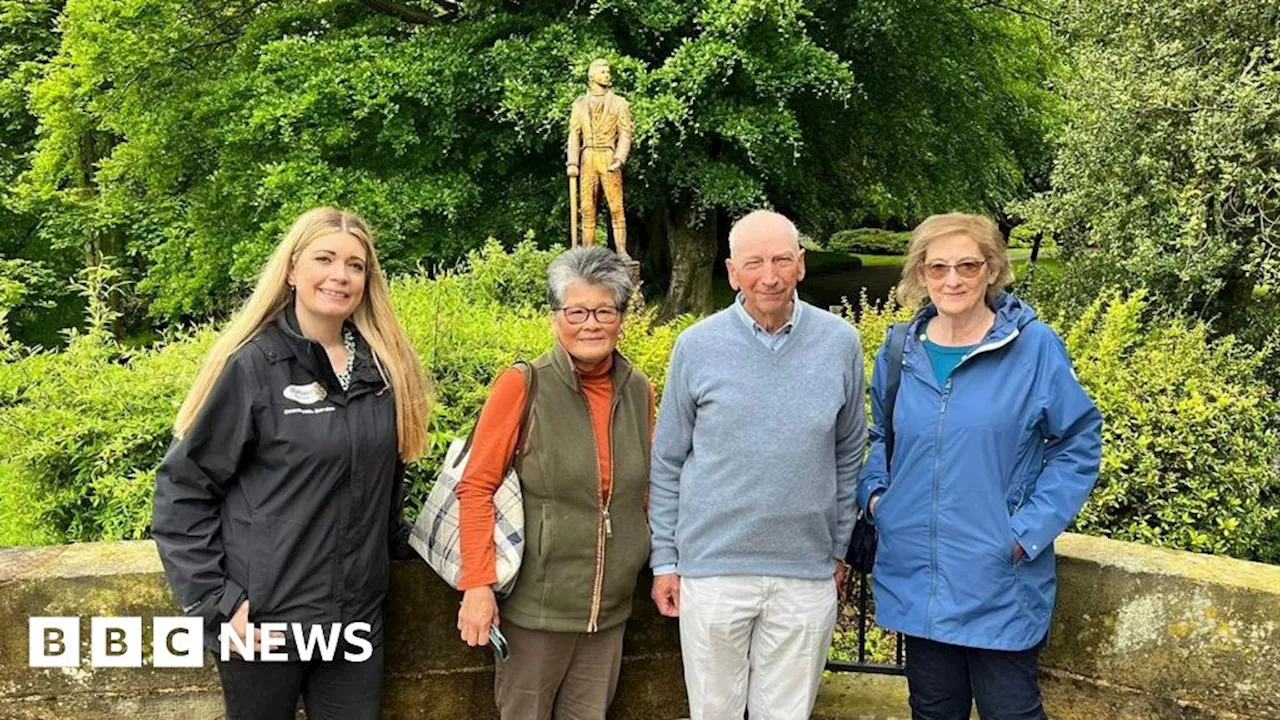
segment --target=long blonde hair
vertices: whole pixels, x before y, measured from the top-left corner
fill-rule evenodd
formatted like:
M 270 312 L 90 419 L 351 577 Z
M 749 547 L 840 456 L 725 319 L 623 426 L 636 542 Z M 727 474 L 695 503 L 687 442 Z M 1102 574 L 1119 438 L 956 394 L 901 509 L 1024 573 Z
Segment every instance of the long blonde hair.
M 297 218 L 262 270 L 251 296 L 234 316 L 206 357 L 192 388 L 183 402 L 174 424 L 175 434 L 180 437 L 188 432 L 232 355 L 246 344 L 294 299 L 288 285 L 288 276 L 300 254 L 316 239 L 337 232 L 349 234 L 361 242 L 368 257 L 365 293 L 350 319 L 372 350 L 375 362 L 393 389 L 396 408 L 399 456 L 408 462 L 422 455 L 427 445 L 427 420 L 430 408 L 427 382 L 420 363 L 392 309 L 387 282 L 381 271 L 367 223 L 358 215 L 328 207 L 319 207 L 308 211 Z
M 999 294 L 1013 282 L 1014 278 L 1003 236 L 996 224 L 985 216 L 961 213 L 931 215 L 913 230 L 896 293 L 899 303 L 904 306 L 914 308 L 922 306 L 929 301 L 928 290 L 921 277 L 928 248 L 934 240 L 957 234 L 966 236 L 977 244 L 986 262 L 987 278 L 994 277 L 996 282 L 987 286 L 986 299 L 987 305 L 993 305 Z

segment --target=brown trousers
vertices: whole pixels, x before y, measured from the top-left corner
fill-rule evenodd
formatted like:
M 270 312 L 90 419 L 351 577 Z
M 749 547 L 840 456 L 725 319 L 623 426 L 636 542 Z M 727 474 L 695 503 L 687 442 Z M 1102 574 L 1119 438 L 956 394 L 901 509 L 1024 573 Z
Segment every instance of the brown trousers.
M 495 697 L 502 720 L 604 720 L 616 690 L 620 670 L 625 623 L 596 633 L 560 632 L 531 630 L 504 621 L 500 627 L 508 642 L 510 653 L 508 660 L 495 662 Z
M 583 241 L 585 245 L 592 245 L 595 241 L 598 193 L 602 186 L 610 212 L 611 225 L 614 232 L 615 241 L 621 237 L 620 247 L 626 244 L 626 225 L 623 201 L 623 183 L 621 171 L 608 172 L 608 167 L 614 159 L 613 151 L 607 148 L 583 148 L 581 157 L 580 184 L 579 188 L 581 205 Z

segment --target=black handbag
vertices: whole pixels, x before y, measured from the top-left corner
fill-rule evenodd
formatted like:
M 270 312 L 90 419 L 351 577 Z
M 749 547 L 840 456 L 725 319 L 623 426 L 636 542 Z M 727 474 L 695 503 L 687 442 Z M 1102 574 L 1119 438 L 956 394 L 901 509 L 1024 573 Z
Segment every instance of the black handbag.
M 893 454 L 894 434 L 892 421 L 897 393 L 900 385 L 906 338 L 910 323 L 897 323 L 890 328 L 884 405 L 881 420 L 883 441 L 885 446 L 885 459 L 887 471 Z M 845 562 L 858 572 L 867 575 L 873 571 L 878 540 L 877 528 L 864 517 L 868 509 L 860 509 L 856 518 L 851 540 L 846 555 Z

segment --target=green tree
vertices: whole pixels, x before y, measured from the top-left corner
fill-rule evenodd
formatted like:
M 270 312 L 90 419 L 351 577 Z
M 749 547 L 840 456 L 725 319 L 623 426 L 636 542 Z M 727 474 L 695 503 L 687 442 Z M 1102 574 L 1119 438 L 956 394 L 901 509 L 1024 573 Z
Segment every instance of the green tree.
M 0 265 L 3 284 L 10 288 L 21 288 L 21 292 L 1 293 L 0 311 L 7 314 L 7 327 L 19 342 L 51 344 L 58 341 L 58 329 L 79 315 L 79 307 L 66 286 L 57 277 L 70 278 L 79 266 L 76 258 L 53 251 L 37 236 L 38 216 L 21 211 L 14 203 L 9 189 L 26 166 L 35 144 L 37 121 L 28 108 L 28 88 L 37 79 L 41 67 L 56 53 L 58 45 L 54 24 L 63 4 L 63 0 L 0 0 Z M 63 312 L 54 311 L 55 306 L 65 308 Z
M 1275 301 L 1280 271 L 1280 43 L 1280 4 L 1249 0 L 1062 0 L 1057 17 L 1067 53 L 1067 70 L 1060 83 L 1069 112 L 1052 178 L 1052 189 L 1024 208 L 1037 224 L 1051 230 L 1068 255 L 1090 247 L 1100 248 L 1102 261 L 1129 285 L 1147 285 L 1161 303 L 1194 315 L 1221 318 L 1225 329 L 1246 328 L 1254 306 Z
M 560 238 L 568 233 L 563 148 L 568 108 L 593 57 L 610 58 L 619 92 L 630 98 L 636 121 L 635 149 L 626 170 L 631 231 L 648 255 L 669 254 L 668 313 L 708 309 L 712 266 L 726 229 L 720 221 L 762 204 L 782 208 L 819 236 L 873 218 L 909 220 L 931 211 L 961 207 L 994 211 L 1033 188 L 1046 159 L 1041 138 L 1049 99 L 1042 86 L 1048 54 L 1043 22 L 1022 12 L 949 0 L 696 0 L 498 1 L 422 4 L 384 0 L 239 0 L 214 4 L 180 0 L 68 0 L 61 22 L 61 47 L 29 90 L 41 137 L 17 191 L 19 207 L 38 217 L 45 242 L 81 252 L 88 266 L 112 256 L 137 289 L 135 305 L 118 308 L 135 321 L 145 314 L 162 322 L 201 317 L 226 308 L 250 279 L 289 219 L 308 206 L 327 201 L 358 209 L 374 223 L 391 272 L 451 263 L 489 236 Z
M 33 148 L 36 135 L 36 120 L 27 108 L 27 88 L 35 78 L 42 63 L 47 62 L 57 49 L 54 21 L 62 5 L 61 0 L 0 0 L 0 191 L 10 185 L 25 166 L 26 156 Z M 0 256 L 14 256 L 25 250 L 33 222 L 31 218 L 20 217 L 0 201 L 0 211 L 5 213 L 0 225 Z

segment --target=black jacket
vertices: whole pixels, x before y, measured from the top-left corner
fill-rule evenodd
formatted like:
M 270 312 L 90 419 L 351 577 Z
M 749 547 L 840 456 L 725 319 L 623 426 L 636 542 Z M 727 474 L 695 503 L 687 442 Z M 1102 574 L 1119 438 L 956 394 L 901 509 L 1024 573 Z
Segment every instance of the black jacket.
M 321 345 L 300 335 L 290 307 L 232 356 L 187 435 L 173 442 L 158 471 L 152 530 L 169 581 L 184 613 L 206 619 L 206 645 L 216 652 L 218 624 L 228 620 L 243 598 L 250 601 L 250 621 L 316 624 L 368 622 L 375 647 L 382 641 L 382 608 L 388 585 L 390 555 L 403 556 L 407 527 L 401 520 L 404 466 L 399 460 L 394 397 L 363 339 L 358 337 L 350 387 L 343 392 Z

